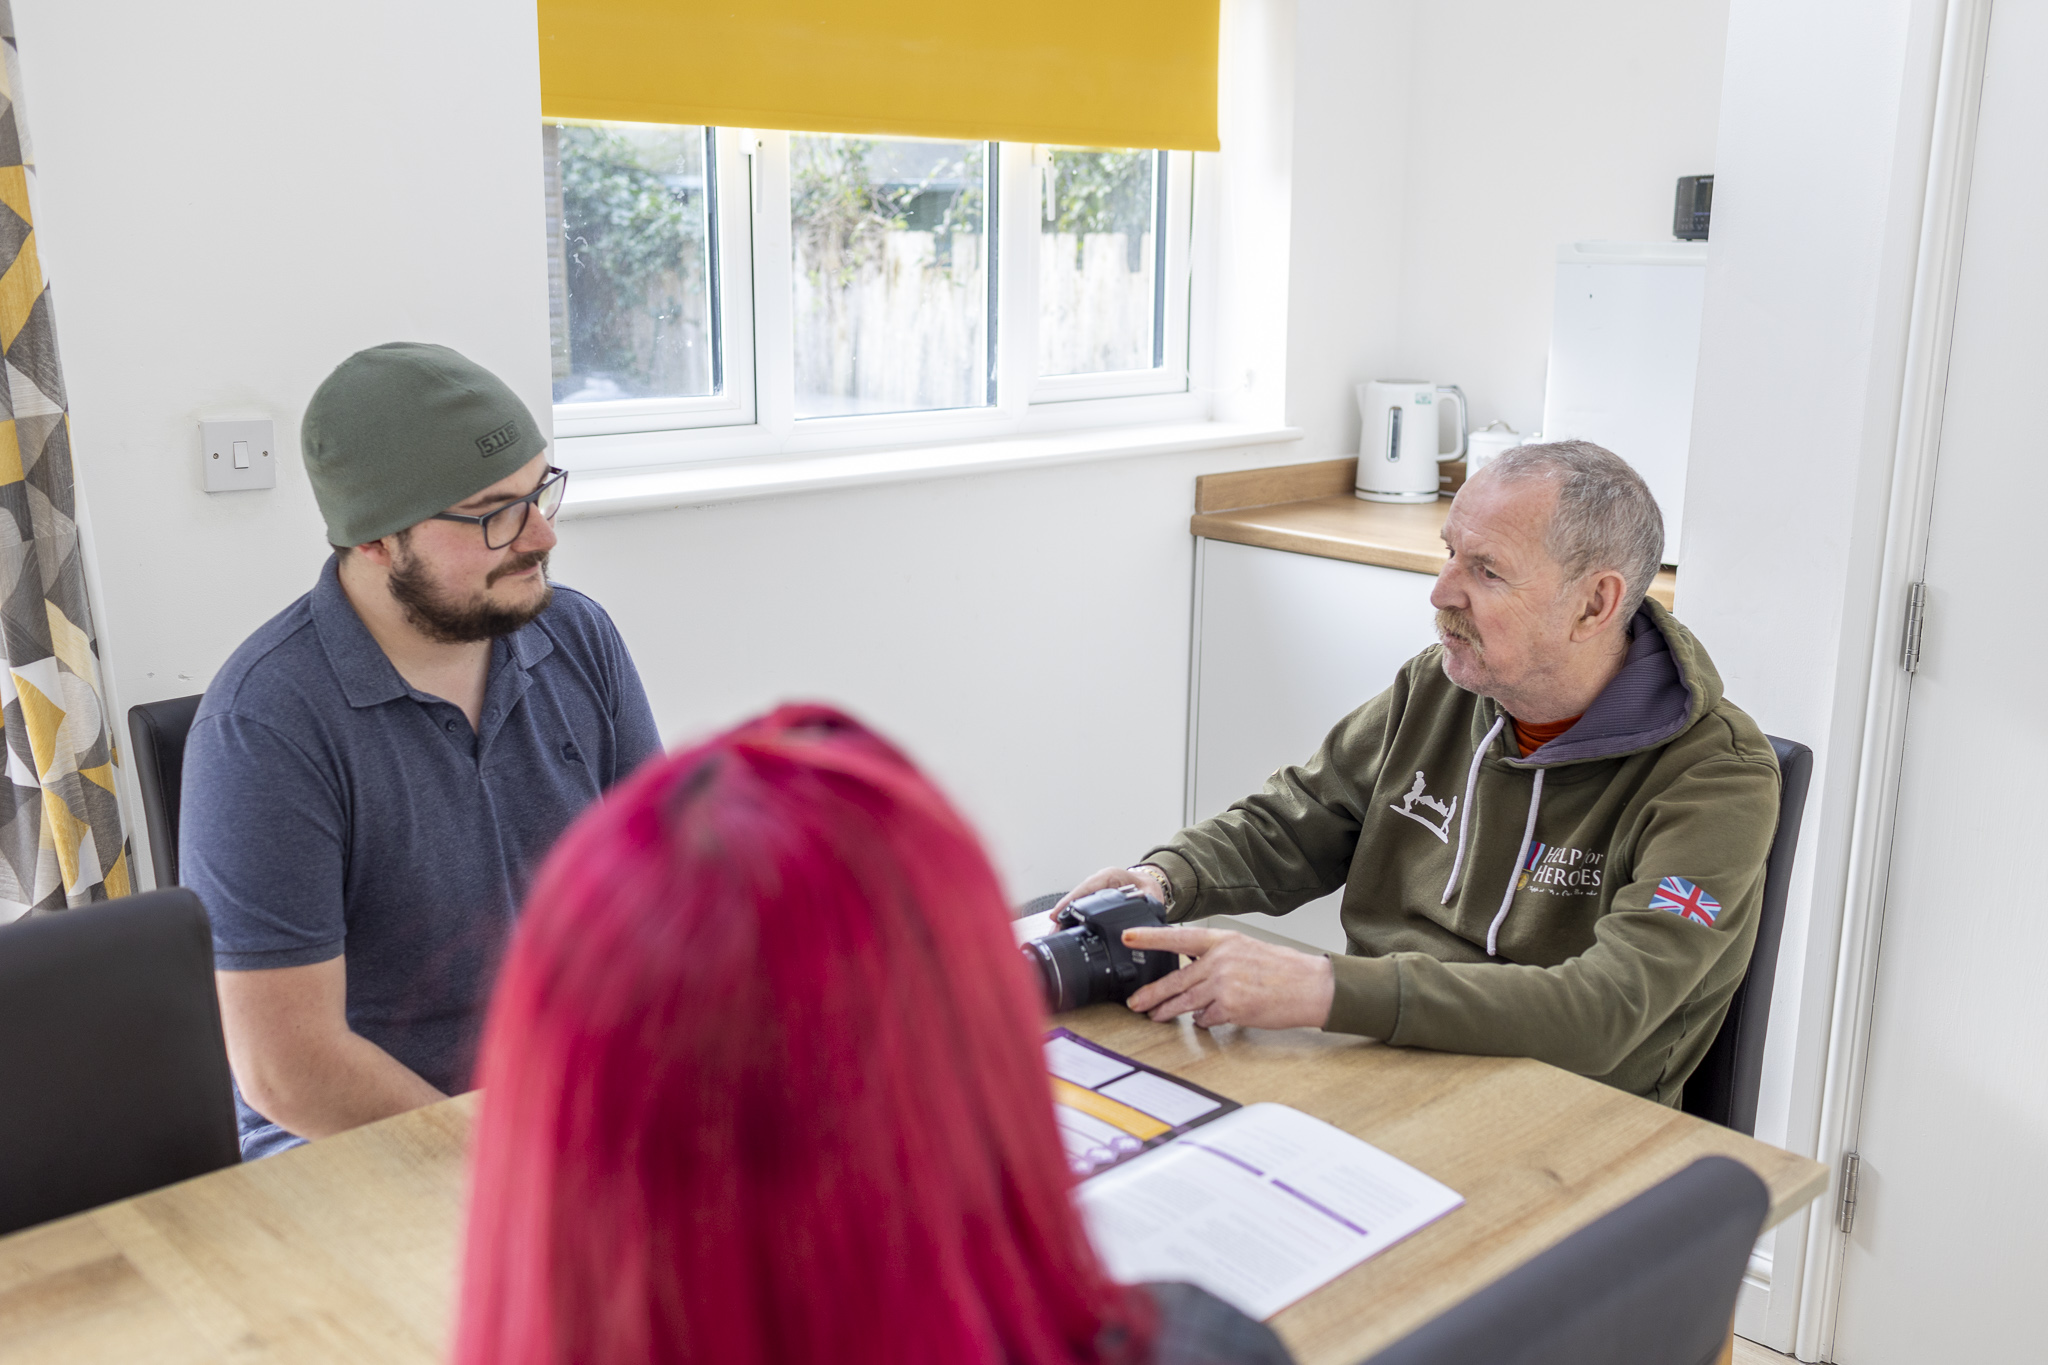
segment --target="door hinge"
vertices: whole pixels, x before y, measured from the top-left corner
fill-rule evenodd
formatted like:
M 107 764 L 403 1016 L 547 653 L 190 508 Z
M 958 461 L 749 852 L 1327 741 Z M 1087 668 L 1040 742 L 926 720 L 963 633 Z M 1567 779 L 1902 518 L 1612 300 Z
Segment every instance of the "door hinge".
M 1909 586 L 1902 644 L 1901 664 L 1905 672 L 1912 674 L 1916 672 L 1920 659 L 1925 618 L 1926 586 L 1924 582 L 1917 582 Z
M 1852 1233 L 1857 1206 L 1860 1159 L 1859 1153 L 1849 1152 L 1844 1154 L 1838 1220 L 1839 1229 L 1845 1234 Z

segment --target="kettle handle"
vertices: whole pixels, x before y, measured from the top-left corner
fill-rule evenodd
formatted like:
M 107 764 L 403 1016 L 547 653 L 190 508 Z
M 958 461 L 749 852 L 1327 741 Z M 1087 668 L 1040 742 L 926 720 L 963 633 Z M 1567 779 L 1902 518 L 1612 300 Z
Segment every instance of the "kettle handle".
M 1458 413 L 1457 425 L 1458 439 L 1455 450 L 1447 452 L 1439 451 L 1437 458 L 1440 463 L 1466 458 L 1468 448 L 1468 402 L 1460 387 L 1454 384 L 1436 386 L 1436 392 L 1440 395 L 1454 395 L 1457 401 Z

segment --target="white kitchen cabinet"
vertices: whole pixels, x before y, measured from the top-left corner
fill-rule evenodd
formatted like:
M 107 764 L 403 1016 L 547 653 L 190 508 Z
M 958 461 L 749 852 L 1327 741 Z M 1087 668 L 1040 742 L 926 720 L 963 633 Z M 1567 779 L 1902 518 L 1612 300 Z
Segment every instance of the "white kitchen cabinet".
M 1198 537 L 1186 817 L 1191 822 L 1215 814 L 1256 789 L 1278 768 L 1308 758 L 1340 718 L 1388 686 L 1402 663 L 1435 642 L 1429 575 Z M 1342 950 L 1344 941 L 1335 894 L 1279 918 L 1252 915 L 1244 922 L 1320 949 Z

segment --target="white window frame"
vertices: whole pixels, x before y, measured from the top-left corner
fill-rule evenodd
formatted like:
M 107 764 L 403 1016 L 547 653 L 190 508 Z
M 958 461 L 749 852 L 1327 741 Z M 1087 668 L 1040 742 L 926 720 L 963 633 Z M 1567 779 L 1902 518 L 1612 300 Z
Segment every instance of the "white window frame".
M 1182 151 L 1160 153 L 1166 182 L 1156 190 L 1163 210 L 1156 256 L 1163 291 L 1161 365 L 1144 369 L 1050 376 L 1036 374 L 1038 308 L 1030 309 L 1028 351 L 1032 361 L 1031 401 L 1036 404 L 1182 392 L 1189 386 L 1189 268 L 1193 190 L 1193 153 Z M 1034 267 L 1042 237 L 1044 174 L 1052 147 L 1032 147 L 1033 179 L 1029 201 L 1038 212 L 1032 221 Z M 1034 278 L 1032 303 L 1037 303 Z
M 1037 374 L 1037 256 L 1043 150 L 1031 143 L 998 143 L 992 180 L 995 226 L 997 402 L 976 408 L 795 418 L 788 133 L 722 128 L 717 130 L 719 254 L 725 390 L 715 398 L 633 400 L 555 406 L 556 463 L 574 471 L 594 472 L 974 441 L 1086 428 L 1206 420 L 1209 397 L 1195 365 L 1191 317 L 1199 313 L 1192 261 L 1195 159 L 1190 152 L 1168 152 L 1164 365 L 1155 369 L 1045 378 Z
M 616 434 L 650 434 L 664 431 L 749 426 L 756 422 L 755 315 L 751 188 L 751 151 L 745 130 L 714 128 L 711 185 L 714 284 L 717 294 L 721 383 L 719 393 L 703 397 L 664 397 L 553 405 L 554 429 L 557 440 Z

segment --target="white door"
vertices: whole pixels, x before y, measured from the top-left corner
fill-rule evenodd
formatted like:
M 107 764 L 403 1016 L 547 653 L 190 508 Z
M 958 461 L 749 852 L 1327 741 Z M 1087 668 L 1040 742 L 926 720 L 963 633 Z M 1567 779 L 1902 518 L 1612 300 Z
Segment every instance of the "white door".
M 1435 642 L 1431 575 L 1205 539 L 1198 541 L 1201 566 L 1190 793 L 1192 819 L 1205 819 L 1260 788 L 1274 769 L 1308 759 L 1340 718 L 1391 685 L 1401 664 Z M 1252 916 L 1248 923 L 1319 949 L 1340 951 L 1346 942 L 1338 919 L 1339 893 L 1280 917 Z
M 1928 608 L 1922 660 L 1913 680 L 1861 1127 L 1859 1207 L 1846 1255 L 1834 1357 L 1847 1365 L 2048 1361 L 2048 981 L 2048 540 L 2048 402 L 2048 80 L 2048 4 L 1999 3 L 1993 10 L 1926 569 Z

